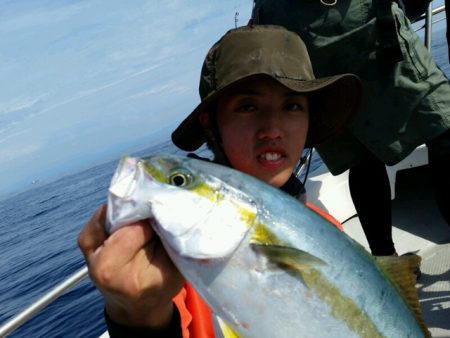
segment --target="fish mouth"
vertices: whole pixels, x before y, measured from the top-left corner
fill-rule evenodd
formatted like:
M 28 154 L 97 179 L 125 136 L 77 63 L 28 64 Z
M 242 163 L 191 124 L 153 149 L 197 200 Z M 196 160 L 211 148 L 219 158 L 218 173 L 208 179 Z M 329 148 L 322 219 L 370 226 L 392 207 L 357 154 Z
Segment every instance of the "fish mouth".
M 151 157 L 145 159 L 125 158 L 122 163 L 110 187 L 108 197 L 108 217 L 109 225 L 106 231 L 110 233 L 127 224 L 142 219 L 151 219 L 152 226 L 164 244 L 179 256 L 198 259 L 222 259 L 231 255 L 239 246 L 248 232 L 256 218 L 257 209 L 253 200 L 243 192 L 219 180 L 199 180 L 195 184 L 179 187 L 176 181 L 171 182 L 172 173 L 189 173 L 194 176 L 196 172 L 195 166 L 190 166 L 185 161 L 162 157 Z

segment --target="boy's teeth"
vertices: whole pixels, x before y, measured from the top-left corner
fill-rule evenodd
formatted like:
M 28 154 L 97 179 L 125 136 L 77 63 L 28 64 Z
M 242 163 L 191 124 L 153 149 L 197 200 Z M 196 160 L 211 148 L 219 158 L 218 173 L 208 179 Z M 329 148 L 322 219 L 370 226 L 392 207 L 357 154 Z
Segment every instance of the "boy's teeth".
M 261 156 L 265 159 L 271 161 L 277 160 L 282 156 L 278 153 L 265 153 Z

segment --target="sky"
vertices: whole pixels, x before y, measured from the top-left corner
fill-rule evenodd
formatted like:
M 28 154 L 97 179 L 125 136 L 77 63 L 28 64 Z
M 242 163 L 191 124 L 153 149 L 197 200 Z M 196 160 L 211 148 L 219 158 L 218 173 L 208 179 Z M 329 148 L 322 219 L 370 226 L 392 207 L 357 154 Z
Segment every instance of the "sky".
M 34 181 L 45 182 L 57 177 L 89 167 L 168 139 L 171 131 L 199 103 L 198 82 L 202 62 L 210 46 L 229 29 L 246 24 L 251 14 L 252 0 L 135 0 L 131 1 L 113 0 L 72 0 L 8 1 L 0 0 L 0 148 L 0 196 L 25 189 Z
M 246 24 L 251 14 L 252 0 L 30 0 L 26 1 L 0 0 L 0 114 L 0 198 L 31 187 L 33 182 L 44 183 L 145 148 L 169 139 L 170 133 L 199 102 L 198 83 L 202 62 L 210 46 L 229 29 Z M 444 0 L 435 0 L 436 5 L 442 4 Z M 445 28 L 445 20 L 438 25 Z

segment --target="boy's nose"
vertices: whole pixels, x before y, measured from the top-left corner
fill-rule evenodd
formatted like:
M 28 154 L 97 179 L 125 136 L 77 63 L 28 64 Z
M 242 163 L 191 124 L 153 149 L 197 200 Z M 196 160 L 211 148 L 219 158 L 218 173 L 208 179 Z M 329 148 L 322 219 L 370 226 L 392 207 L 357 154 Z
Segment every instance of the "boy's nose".
M 271 109 L 271 110 L 266 109 L 266 110 L 262 112 L 260 116 L 259 127 L 257 135 L 259 139 L 274 139 L 282 137 L 281 118 L 279 113 Z

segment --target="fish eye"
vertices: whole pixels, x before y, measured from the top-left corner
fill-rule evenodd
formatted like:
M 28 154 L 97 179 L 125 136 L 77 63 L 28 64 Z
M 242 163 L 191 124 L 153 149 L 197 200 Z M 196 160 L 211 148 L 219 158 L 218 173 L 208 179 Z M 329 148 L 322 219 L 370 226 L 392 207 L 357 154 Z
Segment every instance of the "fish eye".
M 186 186 L 190 184 L 192 180 L 192 176 L 188 173 L 183 172 L 179 171 L 174 171 L 169 177 L 169 182 L 170 184 L 178 187 L 182 187 Z

